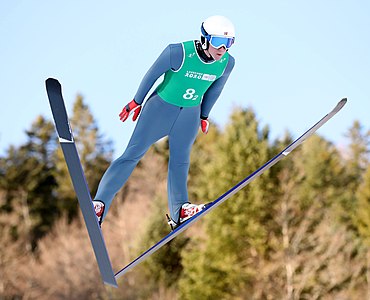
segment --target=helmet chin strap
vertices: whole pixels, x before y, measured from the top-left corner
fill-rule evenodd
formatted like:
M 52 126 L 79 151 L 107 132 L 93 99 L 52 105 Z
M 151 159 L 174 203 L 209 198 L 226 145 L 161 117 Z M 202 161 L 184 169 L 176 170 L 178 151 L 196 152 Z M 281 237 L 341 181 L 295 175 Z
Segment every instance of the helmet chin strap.
M 212 59 L 213 61 L 214 59 L 214 58 L 209 51 L 209 48 L 210 44 L 208 40 L 204 38 L 204 43 L 202 43 L 202 48 L 206 55 Z
M 209 50 L 209 42 L 202 37 L 200 42 L 198 41 L 196 42 L 197 48 L 197 50 L 200 56 L 201 56 L 203 60 L 207 62 L 214 61 L 214 59 L 211 54 L 210 55 L 208 48 Z
M 209 46 L 209 43 L 207 39 L 203 36 L 201 37 L 201 41 L 202 49 L 204 50 L 208 50 Z
M 209 46 L 209 42 L 207 40 L 206 42 L 202 44 L 202 49 L 204 50 L 208 50 Z

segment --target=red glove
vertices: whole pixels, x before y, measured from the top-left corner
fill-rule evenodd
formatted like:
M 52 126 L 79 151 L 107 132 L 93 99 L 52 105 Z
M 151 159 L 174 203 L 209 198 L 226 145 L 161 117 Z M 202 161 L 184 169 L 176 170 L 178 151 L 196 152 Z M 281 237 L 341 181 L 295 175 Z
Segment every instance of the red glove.
M 209 121 L 206 119 L 201 119 L 201 129 L 204 134 L 207 134 L 209 129 Z
M 138 104 L 133 100 L 124 107 L 119 115 L 121 121 L 124 122 L 129 116 L 132 112 L 134 114 L 132 120 L 135 121 L 140 113 L 141 109 L 141 105 Z

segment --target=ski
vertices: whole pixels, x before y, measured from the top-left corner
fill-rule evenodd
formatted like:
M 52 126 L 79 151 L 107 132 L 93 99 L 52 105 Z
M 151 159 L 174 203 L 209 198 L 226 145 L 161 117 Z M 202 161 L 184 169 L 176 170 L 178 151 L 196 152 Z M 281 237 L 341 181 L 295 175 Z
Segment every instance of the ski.
M 56 79 L 50 78 L 46 80 L 46 88 L 59 140 L 68 168 L 84 219 L 99 268 L 104 283 L 112 286 L 117 287 L 117 284 L 103 236 L 94 210 L 90 193 L 86 181 L 72 133 L 69 123 L 67 113 L 64 102 L 60 83 Z
M 184 223 L 171 232 L 166 236 L 123 268 L 115 274 L 116 279 L 117 279 L 126 273 L 155 252 L 192 225 L 201 218 L 207 214 L 240 190 L 260 175 L 278 162 L 311 136 L 322 126 L 341 110 L 348 100 L 344 97 L 334 108 L 334 109 L 327 114 L 303 134 L 289 145 L 281 152 L 252 173 L 211 203 L 207 204 L 206 208 Z

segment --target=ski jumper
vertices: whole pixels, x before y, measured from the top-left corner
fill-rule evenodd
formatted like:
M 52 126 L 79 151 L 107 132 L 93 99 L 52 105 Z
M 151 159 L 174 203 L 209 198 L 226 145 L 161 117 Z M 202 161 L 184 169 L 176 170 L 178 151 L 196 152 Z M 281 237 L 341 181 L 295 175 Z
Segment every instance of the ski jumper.
M 164 74 L 164 80 L 158 86 L 145 103 L 127 147 L 123 154 L 111 164 L 101 179 L 95 199 L 103 201 L 108 210 L 115 195 L 128 179 L 134 169 L 149 147 L 163 137 L 168 136 L 169 144 L 168 183 L 167 181 L 168 203 L 171 217 L 176 223 L 179 219 L 179 211 L 184 203 L 189 202 L 187 187 L 187 181 L 190 162 L 190 155 L 191 149 L 197 135 L 200 124 L 200 117 L 207 118 L 213 106 L 220 94 L 234 66 L 235 60 L 227 51 L 220 60 L 207 63 L 200 58 L 197 52 L 196 46 L 197 41 L 190 41 L 182 43 L 171 44 L 163 51 L 144 77 L 134 98 L 136 103 L 142 104 L 147 94 L 157 79 Z

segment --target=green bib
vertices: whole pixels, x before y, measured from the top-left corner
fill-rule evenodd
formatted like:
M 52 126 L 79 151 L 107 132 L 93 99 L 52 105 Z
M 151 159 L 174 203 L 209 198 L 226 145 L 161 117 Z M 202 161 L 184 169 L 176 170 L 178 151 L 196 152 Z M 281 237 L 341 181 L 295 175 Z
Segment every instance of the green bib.
M 222 75 L 227 65 L 229 57 L 227 51 L 220 60 L 209 63 L 203 62 L 197 53 L 194 41 L 182 42 L 184 53 L 183 63 L 177 71 L 169 70 L 165 73 L 163 82 L 157 87 L 157 94 L 165 101 L 174 105 L 182 107 L 188 107 L 200 105 L 204 94 L 214 81 Z

